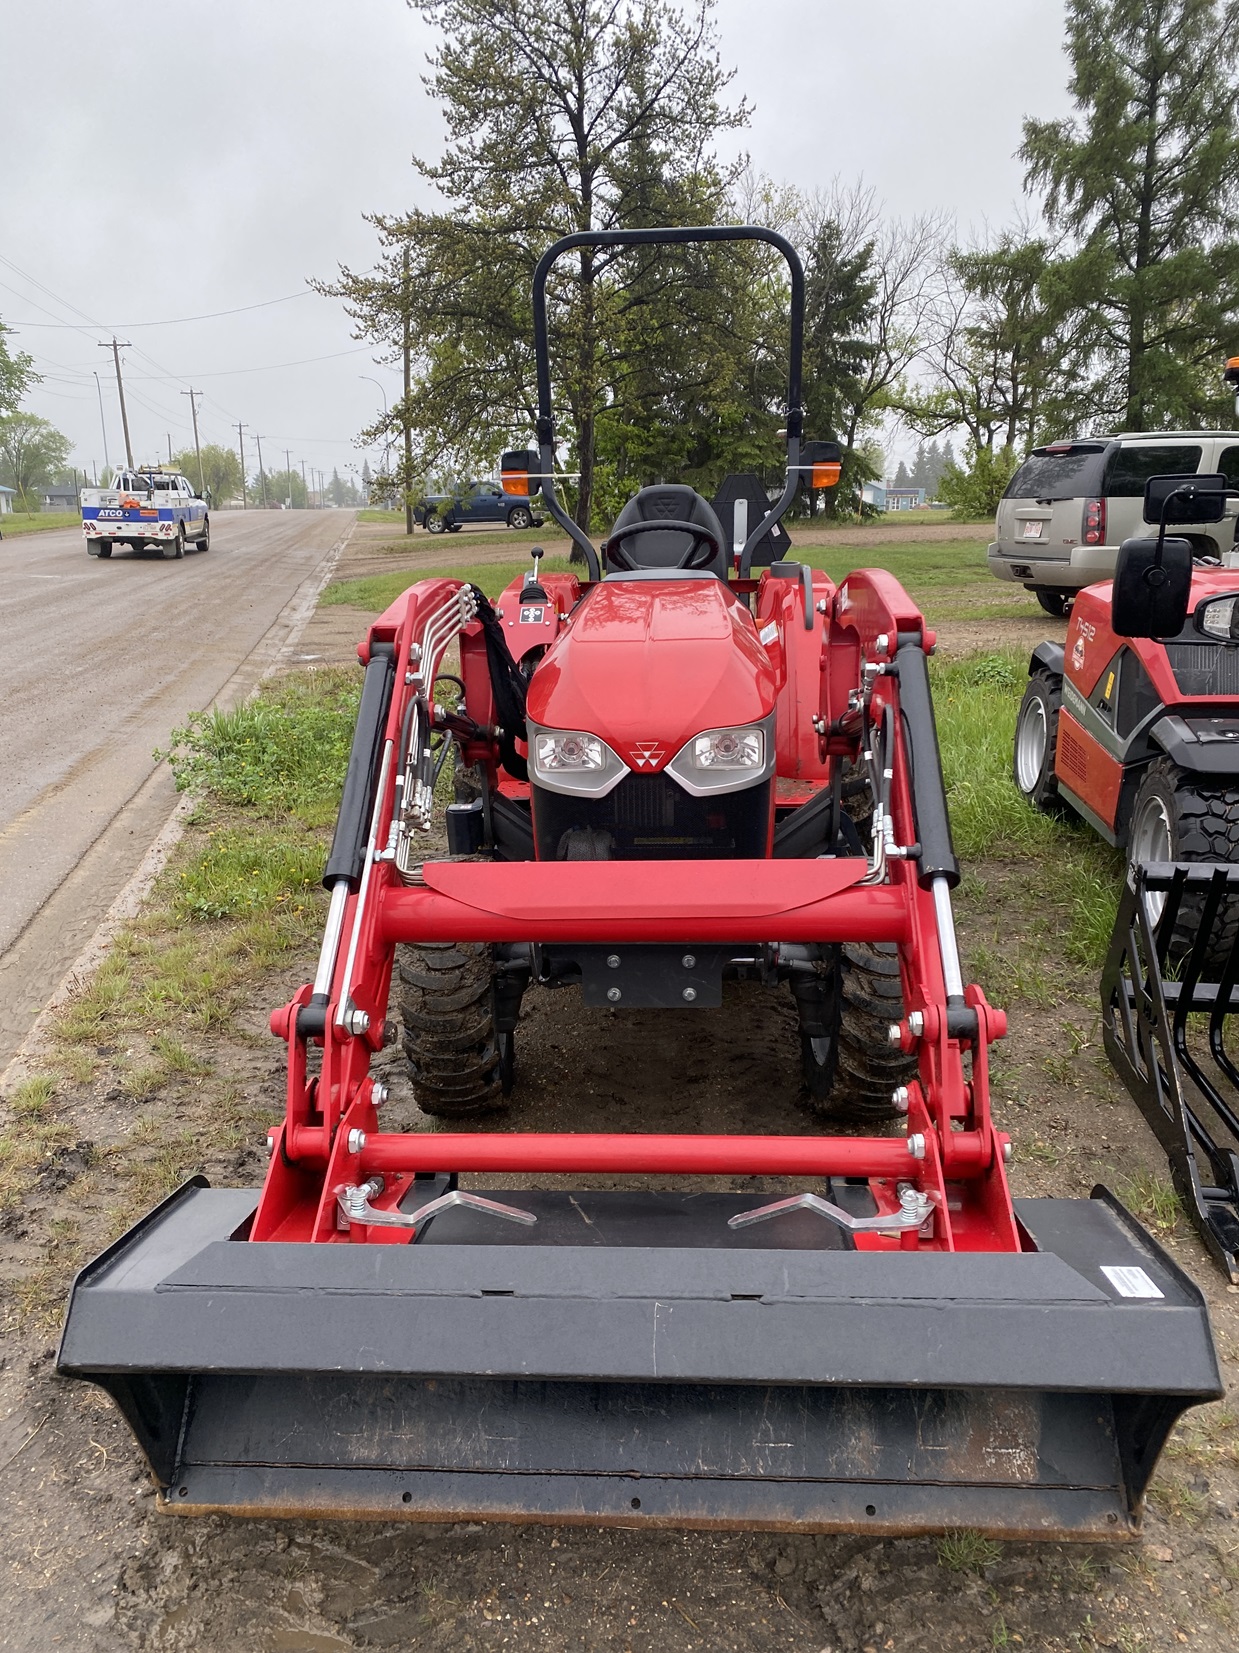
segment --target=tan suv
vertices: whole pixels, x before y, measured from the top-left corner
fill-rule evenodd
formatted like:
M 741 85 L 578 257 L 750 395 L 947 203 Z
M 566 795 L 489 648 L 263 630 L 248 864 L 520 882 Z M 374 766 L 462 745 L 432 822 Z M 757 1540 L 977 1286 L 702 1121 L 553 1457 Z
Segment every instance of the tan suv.
M 1025 585 L 1049 614 L 1064 615 L 1078 589 L 1112 575 L 1118 548 L 1125 538 L 1144 533 L 1143 508 L 1145 481 L 1155 474 L 1222 472 L 1232 487 L 1239 486 L 1239 431 L 1130 434 L 1057 442 L 1033 450 L 1011 479 L 997 513 L 996 536 L 986 552 L 990 569 L 997 578 Z M 1233 504 L 1226 519 L 1186 531 L 1198 555 L 1221 558 L 1235 543 L 1236 526 Z

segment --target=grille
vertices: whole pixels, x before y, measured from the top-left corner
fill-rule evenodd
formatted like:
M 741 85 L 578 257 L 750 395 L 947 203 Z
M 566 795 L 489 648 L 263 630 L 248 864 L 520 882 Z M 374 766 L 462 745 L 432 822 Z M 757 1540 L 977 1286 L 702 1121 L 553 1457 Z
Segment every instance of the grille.
M 1068 726 L 1060 722 L 1057 753 L 1057 765 L 1064 776 L 1078 782 L 1084 782 L 1087 777 L 1087 758 L 1085 750 Z
M 1239 695 L 1239 649 L 1221 644 L 1167 643 L 1166 648 L 1167 656 L 1179 688 L 1187 696 Z
M 531 788 L 538 857 L 556 860 L 565 833 L 587 828 L 610 834 L 615 859 L 744 858 L 765 856 L 770 825 L 772 794 L 770 781 L 743 791 L 709 798 L 694 798 L 663 773 L 650 776 L 629 774 L 604 799 L 584 799 L 551 792 L 536 785 Z

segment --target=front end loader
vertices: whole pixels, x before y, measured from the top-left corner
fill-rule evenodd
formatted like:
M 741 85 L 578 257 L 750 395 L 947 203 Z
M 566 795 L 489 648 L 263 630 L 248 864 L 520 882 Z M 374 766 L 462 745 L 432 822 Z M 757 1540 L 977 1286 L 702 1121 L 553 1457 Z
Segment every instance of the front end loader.
M 360 714 L 325 881 L 331 898 L 316 975 L 271 1020 L 289 1050 L 285 1107 L 262 1190 L 185 1186 L 81 1272 L 69 1305 L 58 1370 L 102 1385 L 126 1415 L 170 1512 L 569 1522 L 906 1534 L 969 1527 L 1000 1536 L 1120 1540 L 1134 1535 L 1156 1456 L 1182 1410 L 1222 1392 L 1202 1294 L 1113 1197 L 1012 1200 L 1005 1171 L 1011 1145 L 990 1114 L 989 1051 L 1006 1020 L 962 974 L 950 897 L 957 879 L 926 666 L 934 639 L 907 593 L 882 570 L 860 570 L 838 585 L 803 563 L 754 564 L 802 484 L 837 480 L 838 449 L 803 441 L 800 384 L 804 276 L 791 245 L 769 230 L 733 227 L 576 234 L 556 243 L 538 265 L 533 292 L 540 417 L 528 477 L 584 559 L 586 576 L 529 574 L 492 606 L 459 579 L 418 581 L 368 630 Z M 557 500 L 546 299 L 547 274 L 566 251 L 683 242 L 768 243 L 792 273 L 786 484 L 778 501 L 739 536 L 690 488 L 641 489 L 597 552 Z M 809 1107 L 804 1134 L 688 1135 L 501 1130 L 468 1121 L 512 1094 L 524 993 L 578 986 L 586 1007 L 706 1009 L 732 978 L 795 998 Z M 445 1127 L 385 1131 L 373 1058 L 394 1037 L 393 991 L 401 1001 L 416 1096 Z M 448 856 L 427 854 L 439 768 L 451 755 L 471 787 L 448 810 Z

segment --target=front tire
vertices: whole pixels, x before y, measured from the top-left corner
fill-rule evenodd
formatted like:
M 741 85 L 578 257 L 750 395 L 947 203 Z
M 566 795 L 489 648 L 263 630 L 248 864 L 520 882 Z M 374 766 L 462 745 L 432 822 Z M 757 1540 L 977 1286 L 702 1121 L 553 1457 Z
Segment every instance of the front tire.
M 404 1026 L 403 1044 L 417 1105 L 429 1116 L 452 1119 L 504 1110 L 513 1079 L 512 1035 L 500 1036 L 495 1027 L 493 952 L 486 943 L 426 943 L 398 947 L 399 1004 Z
M 801 1028 L 802 1075 L 810 1110 L 820 1118 L 866 1122 L 887 1120 L 900 1116 L 893 1099 L 895 1090 L 910 1083 L 918 1071 L 916 1058 L 889 1044 L 889 1026 L 904 1016 L 898 953 L 893 943 L 845 943 L 838 948 L 832 1029 L 825 1038 Z
M 1239 789 L 1199 786 L 1165 756 L 1152 762 L 1138 791 L 1133 807 L 1127 850 L 1128 864 L 1162 861 L 1184 861 L 1227 864 L 1239 861 Z M 1213 968 L 1224 966 L 1239 930 L 1239 901 L 1224 902 L 1215 918 L 1206 949 L 1206 963 Z M 1176 959 L 1187 956 L 1203 923 L 1205 897 L 1186 896 L 1180 905 L 1168 946 L 1169 956 Z M 1149 892 L 1150 910 L 1155 922 L 1160 922 L 1166 899 L 1160 892 Z
M 1048 615 L 1057 618 L 1065 618 L 1069 614 L 1074 601 L 1075 592 L 1039 588 L 1034 591 L 1039 604 Z
M 1038 671 L 1031 676 L 1018 712 L 1013 751 L 1013 778 L 1017 788 L 1027 800 L 1044 813 L 1058 813 L 1061 808 L 1055 769 L 1058 723 L 1062 697 L 1061 679 Z
M 211 542 L 209 518 L 204 520 L 202 536 L 196 541 L 197 549 L 201 552 L 209 551 Z
M 524 530 L 533 526 L 533 520 L 532 513 L 527 506 L 515 506 L 509 512 L 507 518 L 507 524 L 510 529 Z

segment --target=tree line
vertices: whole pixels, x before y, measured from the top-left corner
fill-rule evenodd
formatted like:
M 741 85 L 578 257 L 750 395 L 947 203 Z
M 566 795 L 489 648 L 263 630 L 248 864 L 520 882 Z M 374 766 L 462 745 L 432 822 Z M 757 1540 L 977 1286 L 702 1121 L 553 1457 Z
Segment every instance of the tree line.
M 581 229 L 752 222 L 783 231 L 799 250 L 806 269 L 805 429 L 844 446 L 842 481 L 810 508 L 855 510 L 863 482 L 882 473 L 881 435 L 895 427 L 938 454 L 937 493 L 964 511 L 988 511 L 1029 446 L 1071 433 L 1219 425 L 1231 411 L 1219 388 L 1220 359 L 1239 346 L 1239 240 L 1233 231 L 1239 148 L 1235 93 L 1239 0 L 1067 0 L 1066 43 L 1075 113 L 1065 121 L 1024 121 L 1025 218 L 966 245 L 940 213 L 892 220 L 864 187 L 801 191 L 719 159 L 720 140 L 750 119 L 718 54 L 711 0 L 408 0 L 439 29 L 426 83 L 447 130 L 442 156 L 413 164 L 441 198 L 441 209 L 372 215 L 380 249 L 374 267 L 323 281 L 382 360 L 406 364 L 408 391 L 359 440 L 391 445 L 384 485 L 396 497 L 492 464 L 500 447 L 527 445 L 535 414 L 529 290 L 535 263 L 554 238 Z M 608 519 L 637 485 L 674 477 L 710 490 L 726 471 L 756 471 L 772 483 L 780 471 L 787 304 L 786 272 L 766 248 L 581 249 L 559 263 L 548 290 L 562 462 L 576 521 L 589 528 Z

